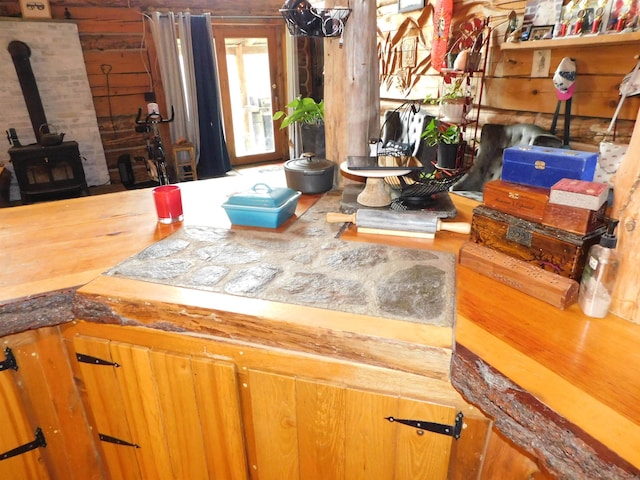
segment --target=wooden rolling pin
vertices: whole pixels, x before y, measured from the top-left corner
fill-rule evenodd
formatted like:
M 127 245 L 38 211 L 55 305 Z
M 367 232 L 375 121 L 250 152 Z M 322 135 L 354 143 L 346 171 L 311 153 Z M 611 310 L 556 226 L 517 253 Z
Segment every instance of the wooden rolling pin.
M 327 213 L 326 218 L 327 223 L 336 223 L 353 222 L 357 227 L 358 232 L 385 235 L 390 235 L 423 238 L 434 238 L 436 232 L 443 230 L 464 234 L 470 234 L 471 225 L 467 222 L 442 222 L 439 217 L 418 211 L 402 211 L 402 212 L 387 210 L 359 209 L 356 213 L 348 214 L 333 212 Z

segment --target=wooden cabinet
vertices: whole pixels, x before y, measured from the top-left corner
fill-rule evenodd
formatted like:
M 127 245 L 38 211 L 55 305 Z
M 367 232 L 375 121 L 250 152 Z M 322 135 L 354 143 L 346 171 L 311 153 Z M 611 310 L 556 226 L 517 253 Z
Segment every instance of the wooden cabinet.
M 414 419 L 451 425 L 455 422 L 456 411 L 453 407 L 428 403 L 404 398 L 400 395 L 392 395 L 261 371 L 250 370 L 248 387 L 251 391 L 250 414 L 253 422 L 256 459 L 255 469 L 261 479 L 369 479 L 374 471 L 379 479 L 443 479 L 447 477 L 453 441 L 452 437 L 421 430 L 396 422 L 390 422 L 385 418 Z
M 489 430 L 492 423 L 472 407 L 446 401 L 418 377 L 367 365 L 219 338 L 164 332 L 151 329 L 79 322 L 59 327 L 44 328 L 3 338 L 3 347 L 10 346 L 19 368 L 0 371 L 0 407 L 5 414 L 0 440 L 0 454 L 33 441 L 35 429 L 40 428 L 48 445 L 0 461 L 0 478 L 35 480 L 64 478 L 73 480 L 170 478 L 209 479 L 390 479 L 466 479 L 491 480 L 499 471 L 502 479 L 544 478 L 535 464 Z M 459 412 L 464 411 L 463 430 L 459 439 L 385 419 L 390 417 L 453 425 Z M 421 394 L 411 387 L 411 383 L 425 389 Z
M 209 337 L 204 338 L 137 327 L 119 327 L 81 322 L 63 327 L 71 358 L 83 389 L 87 409 L 105 464 L 113 478 L 208 478 L 277 480 L 288 479 L 327 479 L 390 478 L 401 479 L 476 478 L 479 474 L 490 422 L 478 413 L 464 416 L 465 430 L 459 439 L 386 419 L 410 419 L 453 426 L 460 407 L 407 396 L 384 384 L 384 377 L 393 377 L 393 372 L 345 361 Z M 121 443 L 105 442 L 106 436 L 119 439 Z M 371 388 L 358 387 L 364 380 Z
M 169 478 L 202 479 L 213 478 L 236 479 L 247 478 L 235 369 L 232 363 L 209 358 L 155 350 L 146 345 L 137 345 L 93 337 L 75 336 L 72 350 L 76 355 L 77 368 L 84 387 L 86 401 L 93 418 L 94 433 L 100 441 L 103 458 L 112 478 L 132 479 Z
M 15 357 L 11 348 L 7 347 L 2 358 L 4 370 L 0 371 L 0 409 L 3 415 L 2 430 L 0 437 L 0 478 L 39 478 L 46 479 L 50 478 L 44 465 L 41 461 L 41 449 L 34 449 L 24 453 L 9 457 L 9 453 L 17 448 L 34 440 L 36 428 L 32 426 L 26 412 L 19 393 L 14 367 L 8 366 Z
M 50 327 L 3 337 L 2 350 L 9 348 L 15 358 L 17 369 L 10 368 L 0 372 L 0 410 L 2 414 L 0 433 L 0 455 L 36 440 L 36 432 L 38 428 L 46 444 L 0 461 L 0 478 L 34 480 L 53 479 L 86 480 L 104 478 L 99 458 L 96 453 L 79 395 L 73 382 L 66 354 L 57 327 Z

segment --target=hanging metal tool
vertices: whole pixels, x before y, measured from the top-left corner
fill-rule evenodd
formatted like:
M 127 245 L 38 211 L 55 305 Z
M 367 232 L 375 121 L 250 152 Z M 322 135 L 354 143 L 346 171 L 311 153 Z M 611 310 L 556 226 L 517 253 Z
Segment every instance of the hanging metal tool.
M 112 107 L 110 87 L 110 74 L 112 70 L 112 65 L 108 64 L 101 64 L 100 67 L 103 74 L 105 75 L 106 79 L 107 96 L 109 111 L 110 123 L 111 121 L 113 133 L 117 135 L 113 114 Z

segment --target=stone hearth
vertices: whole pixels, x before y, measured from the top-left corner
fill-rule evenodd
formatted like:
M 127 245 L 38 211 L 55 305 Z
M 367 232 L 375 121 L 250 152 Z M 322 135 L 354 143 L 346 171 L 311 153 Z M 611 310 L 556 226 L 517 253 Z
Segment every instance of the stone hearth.
M 412 249 L 357 242 L 348 242 L 339 239 L 341 225 L 325 223 L 326 212 L 340 210 L 341 193 L 337 191 L 326 195 L 281 234 L 262 229 L 249 230 L 186 226 L 167 238 L 149 247 L 113 268 L 106 274 L 170 285 L 267 300 L 442 326 L 453 326 L 455 311 L 455 255 L 423 249 Z

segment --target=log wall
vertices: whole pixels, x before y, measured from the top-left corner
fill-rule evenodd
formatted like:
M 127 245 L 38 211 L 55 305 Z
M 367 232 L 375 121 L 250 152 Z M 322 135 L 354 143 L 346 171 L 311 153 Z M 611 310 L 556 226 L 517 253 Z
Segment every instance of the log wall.
M 208 12 L 217 17 L 235 17 L 239 16 L 260 17 L 278 15 L 278 10 L 282 5 L 282 0 L 263 0 L 259 2 L 247 2 L 246 6 L 238 7 L 239 2 L 232 0 L 197 0 L 168 2 L 153 0 L 88 0 L 84 1 L 50 0 L 52 19 L 73 21 L 77 24 L 109 172 L 112 183 L 120 183 L 117 162 L 120 155 L 129 154 L 133 160 L 134 173 L 138 182 L 148 180 L 144 162 L 135 158 L 146 158 L 146 146 L 141 134 L 135 132 L 135 118 L 138 108 L 146 109 L 145 94 L 154 93 L 162 111 L 166 112 L 161 81 L 155 59 L 155 54 L 148 21 L 143 13 L 159 10 L 186 11 L 196 14 Z M 0 0 L 0 17 L 21 17 L 19 0 Z M 170 137 L 167 127 L 161 132 L 166 144 Z
M 638 54 L 636 42 L 619 45 L 602 45 L 595 36 L 592 43 L 578 47 L 550 49 L 550 71 L 546 77 L 531 78 L 534 49 L 501 50 L 508 14 L 512 9 L 521 17 L 527 1 L 492 0 L 488 1 L 454 0 L 453 26 L 473 17 L 490 18 L 490 25 L 493 29 L 486 72 L 480 123 L 535 123 L 545 128 L 550 129 L 557 102 L 552 77 L 562 58 L 568 56 L 576 59 L 577 69 L 576 91 L 572 103 L 571 142 L 581 148 L 596 148 L 606 131 L 619 100 L 618 88 L 623 77 L 632 70 L 636 62 L 634 56 Z M 429 2 L 424 10 L 401 14 L 397 12 L 397 0 L 378 0 L 378 31 L 379 45 L 391 39 L 397 49 L 401 49 L 401 37 L 418 36 L 417 65 L 422 67 L 429 54 L 433 27 L 432 20 L 433 2 Z M 389 89 L 383 85 L 381 96 L 383 106 L 388 108 L 407 98 L 419 100 L 430 94 L 436 96 L 439 83 L 437 72 L 430 68 L 416 68 L 413 73 L 420 78 L 409 92 L 399 87 L 408 83 L 403 78 L 403 69 L 396 69 L 396 74 L 389 82 Z M 627 143 L 631 135 L 640 103 L 640 99 L 633 97 L 627 99 L 620 114 L 616 129 L 617 138 Z M 562 135 L 564 106 L 562 105 L 557 134 Z M 532 45 L 536 42 L 522 42 Z
M 618 100 L 618 86 L 623 76 L 633 68 L 637 51 L 633 44 L 612 46 L 588 46 L 576 48 L 551 50 L 551 66 L 549 76 L 544 78 L 530 78 L 533 50 L 499 50 L 507 16 L 512 9 L 521 14 L 527 1 L 492 0 L 488 1 L 454 0 L 454 23 L 475 16 L 490 17 L 494 32 L 492 39 L 480 120 L 480 124 L 529 122 L 550 128 L 556 101 L 551 78 L 562 56 L 576 57 L 578 72 L 577 90 L 573 102 L 571 133 L 572 144 L 595 148 L 604 135 Z M 164 100 L 147 22 L 143 21 L 143 13 L 153 10 L 167 10 L 168 2 L 159 0 L 50 0 L 53 19 L 64 19 L 67 12 L 78 26 L 111 179 L 118 183 L 117 158 L 124 153 L 141 157 L 145 156 L 144 142 L 140 134 L 135 133 L 133 121 L 138 108 L 146 104 L 145 93 L 154 92 L 161 107 Z M 432 32 L 433 1 L 427 3 L 425 9 L 401 14 L 397 13 L 397 0 L 377 0 L 377 8 L 379 44 L 384 35 L 398 36 L 398 29 L 404 29 L 401 35 L 417 35 L 417 59 L 419 80 L 410 92 L 396 88 L 399 75 L 394 77 L 390 88 L 381 87 L 381 111 L 407 98 L 421 100 L 438 86 L 438 75 L 423 62 L 428 55 Z M 213 8 L 208 0 L 172 1 L 170 7 L 172 11 L 188 10 L 195 14 L 206 11 L 215 16 L 274 16 L 284 0 L 249 1 L 239 10 L 237 0 L 218 0 Z M 631 97 L 626 102 L 617 126 L 618 138 L 624 142 L 630 138 L 640 100 Z M 19 0 L 0 0 L 0 16 L 20 16 Z M 137 176 L 146 177 L 142 162 L 134 162 Z M 563 124 L 561 118 L 557 127 L 561 133 Z

